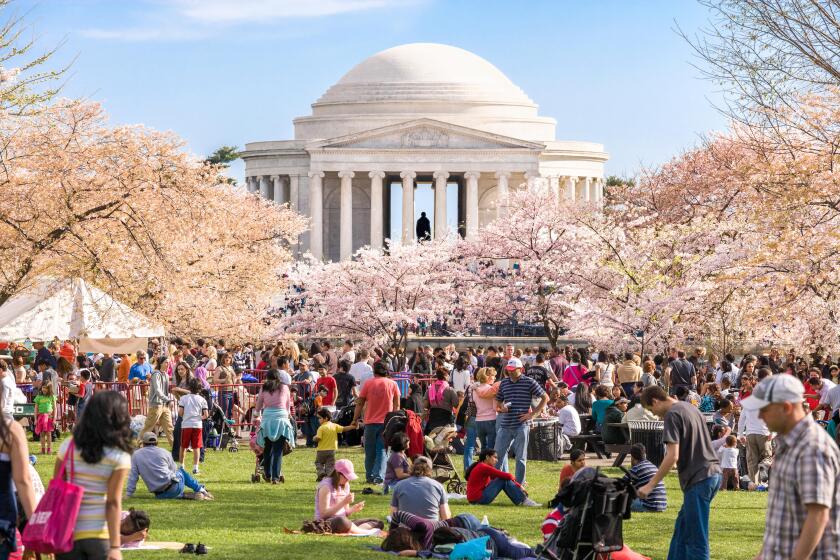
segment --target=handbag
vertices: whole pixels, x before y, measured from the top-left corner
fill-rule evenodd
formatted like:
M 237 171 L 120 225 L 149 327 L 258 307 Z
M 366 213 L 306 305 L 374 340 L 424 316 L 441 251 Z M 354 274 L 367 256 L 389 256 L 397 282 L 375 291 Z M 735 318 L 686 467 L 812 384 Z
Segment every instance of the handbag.
M 70 467 L 69 481 L 72 481 L 74 476 L 74 442 L 71 440 L 57 474 L 50 482 L 46 492 L 28 521 L 22 537 L 25 550 L 49 554 L 69 552 L 73 547 L 73 535 L 84 491 L 82 487 L 65 480 L 66 467 L 69 459 Z

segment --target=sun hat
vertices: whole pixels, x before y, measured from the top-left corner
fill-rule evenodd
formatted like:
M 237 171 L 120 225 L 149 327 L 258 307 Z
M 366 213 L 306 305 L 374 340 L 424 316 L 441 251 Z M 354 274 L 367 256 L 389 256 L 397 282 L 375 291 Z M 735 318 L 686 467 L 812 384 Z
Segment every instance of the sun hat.
M 142 436 L 142 442 L 144 445 L 155 444 L 157 443 L 157 435 L 152 432 L 145 432 Z
M 523 365 L 520 359 L 516 358 L 511 358 L 507 363 L 506 369 L 508 370 L 523 369 Z
M 804 388 L 802 383 L 794 376 L 787 374 L 778 374 L 767 377 L 754 387 L 751 395 L 741 401 L 742 407 L 746 410 L 758 410 L 772 403 L 781 403 L 785 402 L 798 403 L 803 402 Z
M 359 477 L 355 474 L 353 463 L 348 459 L 341 459 L 336 461 L 334 465 L 334 470 L 345 477 L 349 481 L 354 481 Z

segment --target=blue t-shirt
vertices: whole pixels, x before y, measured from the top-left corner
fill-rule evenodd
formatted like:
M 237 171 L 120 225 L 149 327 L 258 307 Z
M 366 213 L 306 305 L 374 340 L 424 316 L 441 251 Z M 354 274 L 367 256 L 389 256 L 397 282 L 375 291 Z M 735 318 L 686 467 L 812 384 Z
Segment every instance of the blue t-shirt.
M 151 366 L 146 362 L 142 363 L 142 364 L 138 362 L 132 365 L 130 369 L 129 378 L 128 376 L 129 381 L 136 379 L 143 381 L 147 381 L 150 374 L 152 370 Z
M 604 421 L 604 417 L 606 409 L 612 405 L 613 405 L 614 401 L 610 399 L 604 400 L 596 400 L 592 405 L 591 411 L 594 421 L 597 426 L 601 426 Z
M 522 375 L 515 383 L 509 378 L 502 379 L 496 397 L 497 401 L 503 403 L 509 403 L 508 412 L 499 414 L 502 427 L 513 428 L 521 426 L 522 422 L 519 417 L 528 412 L 531 408 L 532 399 L 536 398 L 540 398 L 546 393 L 533 378 Z

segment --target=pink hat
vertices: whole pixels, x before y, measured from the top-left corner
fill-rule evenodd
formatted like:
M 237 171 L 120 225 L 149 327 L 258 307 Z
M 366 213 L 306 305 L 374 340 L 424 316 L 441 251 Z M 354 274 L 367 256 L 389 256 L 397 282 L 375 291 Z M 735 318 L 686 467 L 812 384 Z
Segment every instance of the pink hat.
M 355 481 L 358 477 L 355 473 L 353 463 L 348 459 L 341 459 L 336 461 L 334 465 L 334 470 L 339 473 L 343 475 L 348 481 Z

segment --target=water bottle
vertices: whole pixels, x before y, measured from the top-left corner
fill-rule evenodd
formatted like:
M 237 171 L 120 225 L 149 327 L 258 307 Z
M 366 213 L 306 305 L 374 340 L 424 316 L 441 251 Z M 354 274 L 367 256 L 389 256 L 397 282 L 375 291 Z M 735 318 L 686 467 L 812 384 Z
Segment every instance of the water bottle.
M 482 519 L 481 522 L 481 526 L 487 527 L 490 525 L 489 522 L 487 515 L 485 514 Z

